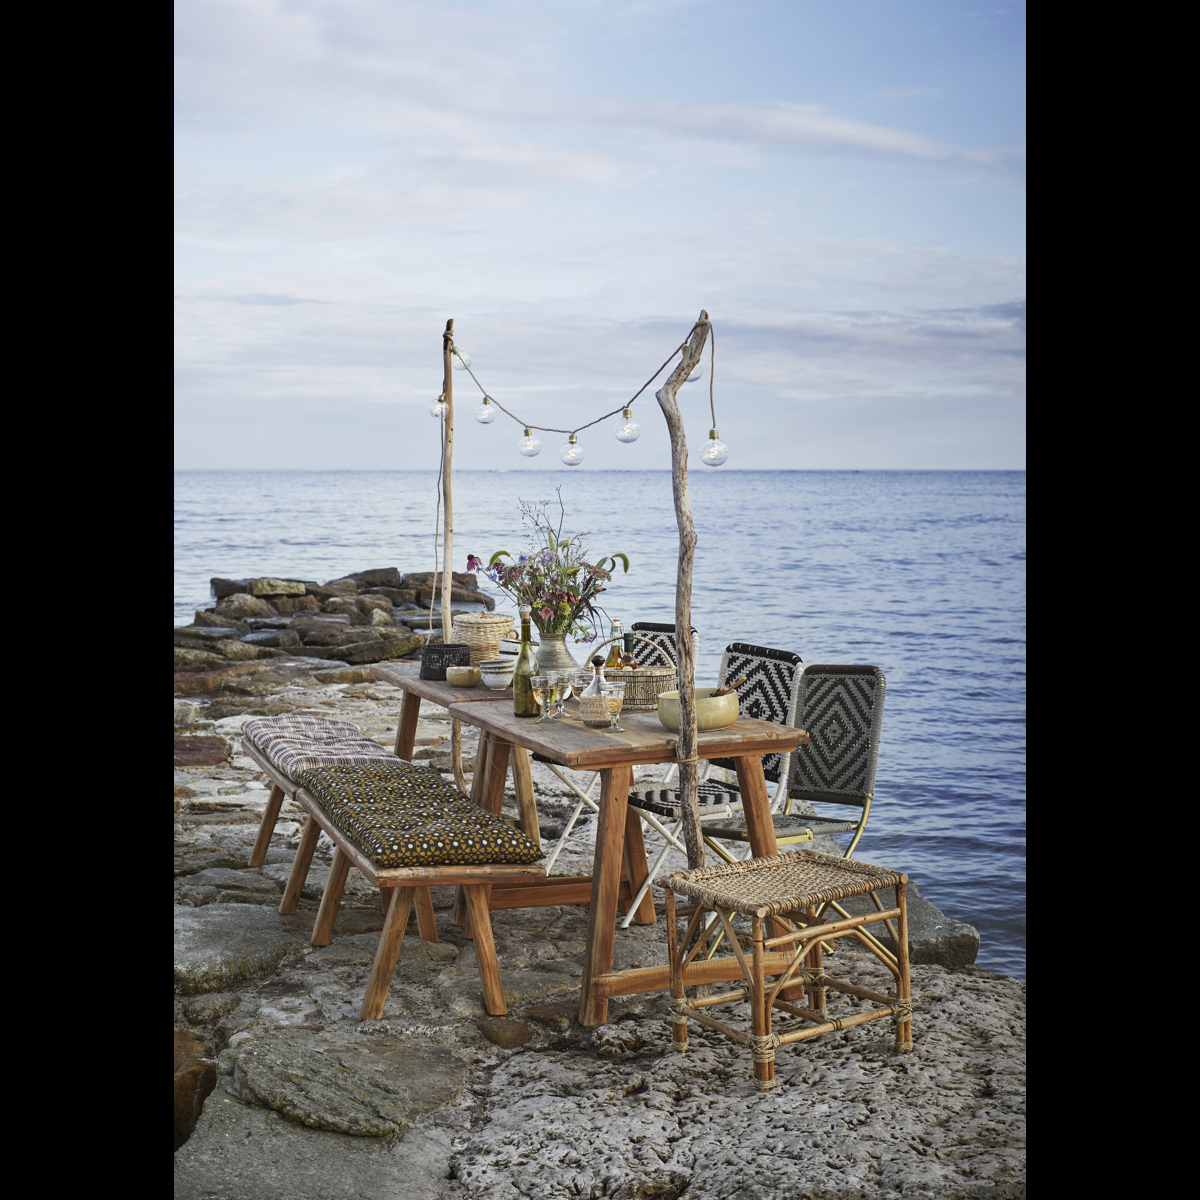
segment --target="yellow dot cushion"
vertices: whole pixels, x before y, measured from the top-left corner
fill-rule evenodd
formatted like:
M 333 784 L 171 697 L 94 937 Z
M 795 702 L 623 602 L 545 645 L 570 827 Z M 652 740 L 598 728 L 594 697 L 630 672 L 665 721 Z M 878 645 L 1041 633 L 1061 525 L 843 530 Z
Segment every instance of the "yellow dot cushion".
M 312 767 L 300 771 L 293 777 L 322 807 L 332 822 L 380 868 L 441 865 L 529 864 L 545 856 L 523 833 L 476 805 L 434 771 L 394 761 L 390 763 Z

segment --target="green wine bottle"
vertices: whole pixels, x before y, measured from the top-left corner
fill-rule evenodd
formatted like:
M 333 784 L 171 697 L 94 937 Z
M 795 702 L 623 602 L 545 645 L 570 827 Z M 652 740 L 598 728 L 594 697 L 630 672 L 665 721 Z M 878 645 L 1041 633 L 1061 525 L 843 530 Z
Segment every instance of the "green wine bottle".
M 537 673 L 537 664 L 533 654 L 530 627 L 531 606 L 520 606 L 519 611 L 521 622 L 521 644 L 513 674 L 513 714 L 518 717 L 539 717 L 541 713 L 541 706 L 534 697 L 531 677 Z

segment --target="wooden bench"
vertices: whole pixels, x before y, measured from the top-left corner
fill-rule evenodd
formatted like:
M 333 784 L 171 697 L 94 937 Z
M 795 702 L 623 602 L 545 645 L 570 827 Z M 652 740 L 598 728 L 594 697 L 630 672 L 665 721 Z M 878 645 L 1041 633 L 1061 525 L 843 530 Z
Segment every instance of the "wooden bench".
M 445 865 L 401 868 L 379 868 L 331 822 L 316 799 L 301 787 L 296 787 L 294 798 L 309 814 L 308 828 L 318 831 L 309 841 L 308 861 L 321 829 L 334 841 L 336 848 L 311 938 L 312 945 L 323 946 L 329 944 L 350 867 L 355 866 L 373 886 L 380 888 L 386 916 L 360 1014 L 362 1020 L 380 1019 L 415 898 L 418 903 L 418 918 L 421 922 L 420 896 L 429 904 L 429 923 L 433 924 L 430 885 L 459 885 L 471 923 L 486 1012 L 494 1016 L 507 1013 L 490 922 L 489 895 L 492 884 L 528 883 L 545 877 L 545 869 L 537 865 Z M 437 941 L 436 926 L 429 937 L 421 925 L 421 935 L 424 940 Z M 292 874 L 296 877 L 301 858 L 299 852 Z M 305 861 L 300 878 L 301 886 L 309 864 Z

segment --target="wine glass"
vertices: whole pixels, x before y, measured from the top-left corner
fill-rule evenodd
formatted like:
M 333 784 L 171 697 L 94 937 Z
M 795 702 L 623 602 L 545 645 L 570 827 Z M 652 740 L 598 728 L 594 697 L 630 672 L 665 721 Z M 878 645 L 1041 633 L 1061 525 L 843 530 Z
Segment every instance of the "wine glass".
M 575 671 L 561 671 L 556 674 L 557 685 L 556 711 L 549 719 L 553 720 L 562 719 L 567 717 L 563 707 L 566 701 L 571 698 L 575 684 Z
M 541 708 L 541 714 L 538 723 L 553 719 L 548 713 L 549 704 L 557 697 L 557 676 L 552 674 L 539 674 L 530 677 L 531 686 L 534 698 Z
M 604 692 L 605 705 L 609 714 L 610 724 L 609 731 L 624 732 L 623 728 L 616 724 L 616 716 L 621 711 L 626 685 L 626 681 L 606 681 Z

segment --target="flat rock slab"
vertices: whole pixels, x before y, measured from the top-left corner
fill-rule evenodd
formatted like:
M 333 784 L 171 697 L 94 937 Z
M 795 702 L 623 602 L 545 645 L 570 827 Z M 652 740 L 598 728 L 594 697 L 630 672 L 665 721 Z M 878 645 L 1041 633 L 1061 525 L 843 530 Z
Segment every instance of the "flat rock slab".
M 361 1137 L 391 1137 L 412 1127 L 417 1117 L 455 1100 L 465 1081 L 470 1065 L 445 1048 L 380 1034 L 325 1036 L 292 1025 L 257 1031 L 222 1057 L 222 1069 L 233 1058 L 233 1074 L 227 1089 L 241 1101 L 272 1109 L 293 1123 L 315 1129 Z
M 174 1200 L 327 1200 L 438 1200 L 444 1194 L 446 1165 L 451 1152 L 448 1132 L 436 1127 L 420 1127 L 398 1140 L 346 1136 L 292 1124 L 273 1110 L 248 1107 L 227 1096 L 220 1087 L 208 1099 L 192 1137 L 174 1156 Z
M 196 908 L 176 906 L 174 910 L 174 993 L 187 996 L 228 990 L 267 976 L 309 954 L 312 916 L 283 917 L 266 905 L 219 903 Z
M 221 765 L 231 757 L 230 743 L 221 737 L 174 735 L 174 767 L 208 767 Z
M 542 999 L 560 996 L 579 988 L 579 978 L 569 974 L 546 970 L 527 969 L 518 971 L 501 971 L 501 980 L 506 1003 L 511 1010 L 515 1006 L 525 1006 Z M 435 982 L 440 1003 L 453 1015 L 478 1017 L 486 1016 L 478 970 L 474 967 L 452 967 L 441 973 Z

